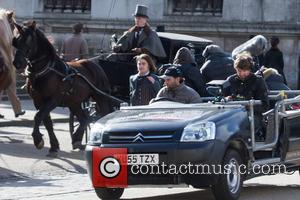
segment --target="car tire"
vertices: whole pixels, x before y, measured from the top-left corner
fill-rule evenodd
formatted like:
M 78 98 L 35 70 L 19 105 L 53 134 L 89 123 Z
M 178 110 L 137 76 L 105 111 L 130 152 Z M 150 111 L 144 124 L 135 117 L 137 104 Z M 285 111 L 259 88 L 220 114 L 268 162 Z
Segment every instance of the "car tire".
M 124 188 L 95 188 L 95 191 L 98 197 L 103 200 L 114 200 L 119 199 L 122 195 L 124 191 Z
M 229 169 L 232 173 L 223 173 L 219 175 L 218 183 L 217 184 L 212 186 L 212 191 L 216 199 L 217 200 L 236 200 L 239 198 L 241 191 L 243 183 L 243 178 L 242 174 L 238 173 L 239 171 L 239 167 L 242 163 L 242 160 L 240 155 L 236 150 L 230 149 L 228 149 L 224 157 L 222 168 L 226 170 Z M 224 168 L 227 164 L 228 168 Z

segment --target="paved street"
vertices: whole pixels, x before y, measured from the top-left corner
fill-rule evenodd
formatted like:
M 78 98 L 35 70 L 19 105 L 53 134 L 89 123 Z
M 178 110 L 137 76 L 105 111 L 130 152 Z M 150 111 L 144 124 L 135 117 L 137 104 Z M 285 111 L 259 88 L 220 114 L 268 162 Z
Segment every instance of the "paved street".
M 23 102 L 28 111 L 25 116 L 17 120 L 25 124 L 23 121 L 27 121 L 28 125 L 8 126 L 2 126 L 3 122 L 13 118 L 12 113 L 7 102 L 0 104 L 0 112 L 9 118 L 0 122 L 0 200 L 7 200 L 77 200 L 81 199 L 94 200 L 98 199 L 92 188 L 87 173 L 83 153 L 71 150 L 70 137 L 67 123 L 55 123 L 56 134 L 60 142 L 61 151 L 56 159 L 45 157 L 49 148 L 49 141 L 44 128 L 42 126 L 41 130 L 45 135 L 45 148 L 42 150 L 36 150 L 32 144 L 30 118 L 32 119 L 34 112 L 32 106 L 29 101 Z M 241 200 L 267 200 L 298 199 L 300 195 L 300 175 L 296 173 L 290 176 L 284 175 L 278 175 L 253 179 L 245 183 L 243 192 L 241 196 Z M 131 188 L 126 190 L 122 198 L 125 199 L 141 199 L 152 200 L 156 199 L 160 200 L 171 199 L 193 199 L 212 200 L 213 197 L 209 190 L 201 190 L 190 188 L 176 188 L 170 189 L 164 188 Z M 54 111 L 54 115 L 56 119 L 67 119 L 69 112 L 65 109 L 59 109 Z
M 300 0 L 101 0 L 0 0 L 0 200 L 99 200 L 88 173 L 84 150 L 72 150 L 72 136 L 74 148 L 83 148 L 88 141 L 88 135 L 92 135 L 91 143 L 95 144 L 86 148 L 95 187 L 111 187 L 136 183 L 136 187 L 127 187 L 120 199 L 135 200 L 215 200 L 211 188 L 215 189 L 218 200 L 224 200 L 231 197 L 237 200 L 300 200 Z M 29 94 L 41 103 L 40 110 L 47 111 L 56 103 L 70 106 L 77 117 L 70 116 L 69 108 L 55 108 L 51 113 L 54 131 L 59 143 L 59 152 L 50 152 L 50 143 L 48 133 L 42 122 L 40 129 L 44 143 L 33 122 L 37 111 Z M 95 132 L 90 131 L 93 124 L 88 124 L 81 146 L 78 134 L 72 135 L 79 128 L 83 130 L 78 121 L 86 125 L 116 107 L 125 108 L 102 119 Z M 210 185 L 202 189 L 179 185 L 175 188 L 160 186 L 155 187 L 138 185 L 153 182 L 157 184 L 186 182 L 195 186 Z M 53 149 L 58 149 L 50 124 L 48 113 L 41 113 L 35 118 L 44 120 L 50 133 Z M 119 191 L 97 188 L 99 196 L 118 196 Z M 14 103 L 18 118 L 16 117 L 9 99 L 15 100 L 13 92 L 21 99 L 21 111 L 18 102 Z M 287 173 L 257 177 L 243 182 L 249 176 L 283 172 Z M 81 111 L 78 101 L 93 100 L 99 105 L 83 103 Z M 32 136 L 33 126 L 36 146 L 41 150 L 36 149 Z M 129 109 L 129 104 L 138 106 Z

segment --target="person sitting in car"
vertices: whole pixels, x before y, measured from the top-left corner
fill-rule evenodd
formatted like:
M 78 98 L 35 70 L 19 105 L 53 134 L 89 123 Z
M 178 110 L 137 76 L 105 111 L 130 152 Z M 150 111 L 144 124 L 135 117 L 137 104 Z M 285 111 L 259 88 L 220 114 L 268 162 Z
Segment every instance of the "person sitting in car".
M 262 75 L 265 80 L 269 90 L 290 90 L 290 88 L 286 85 L 283 77 L 277 70 L 273 68 L 269 68 L 262 66 L 259 71 L 256 72 L 256 74 L 262 74 Z
M 161 76 L 165 81 L 165 85 L 158 93 L 155 99 L 151 100 L 151 103 L 156 101 L 160 99 L 164 99 L 177 102 L 184 103 L 199 103 L 201 102 L 200 95 L 193 89 L 189 87 L 184 84 L 183 75 L 181 71 L 178 67 L 174 66 L 173 67 L 169 67 L 165 72 L 163 76 Z
M 138 73 L 134 75 L 130 76 L 130 82 L 129 80 L 130 90 L 130 101 L 131 105 L 135 106 L 136 105 L 148 105 L 151 99 L 155 97 L 160 89 L 160 82 L 158 78 L 155 74 L 156 68 L 153 61 L 149 55 L 145 54 L 142 54 L 138 56 L 137 55 L 136 60 Z
M 227 81 L 229 81 L 230 85 L 224 92 L 225 96 L 229 99 L 236 100 L 248 100 L 253 99 L 262 101 L 262 105 L 259 110 L 262 112 L 268 111 L 269 103 L 267 91 L 267 85 L 262 77 L 251 72 L 252 66 L 254 64 L 251 55 L 245 52 L 240 54 L 238 54 L 234 63 L 234 67 L 236 71 L 236 74 L 232 75 L 227 78 Z
M 226 89 L 225 88 L 224 94 L 228 100 L 249 100 L 253 99 L 262 101 L 262 106 L 255 106 L 254 112 L 255 116 L 254 120 L 255 126 L 255 131 L 257 136 L 262 140 L 263 140 L 265 134 L 264 131 L 264 127 L 262 113 L 267 111 L 269 107 L 269 102 L 267 89 L 267 85 L 262 77 L 251 72 L 254 63 L 250 54 L 245 52 L 236 56 L 234 63 L 234 67 L 236 71 L 236 74 L 230 76 L 227 80 L 231 85 Z
M 285 84 L 284 79 L 282 76 L 276 69 L 272 68 L 267 68 L 263 66 L 262 66 L 260 70 L 256 72 L 256 74 L 262 74 L 263 77 L 266 83 L 269 90 L 281 90 L 279 91 L 288 90 L 292 90 Z M 270 101 L 270 108 L 274 108 L 276 101 Z M 297 95 L 290 95 L 290 97 L 294 97 Z M 299 107 L 299 105 L 295 104 L 292 106 L 297 105 L 298 109 Z M 289 109 L 288 107 L 287 109 Z
M 166 54 L 161 42 L 156 32 L 152 30 L 148 22 L 149 17 L 148 16 L 148 7 L 141 5 L 137 5 L 134 15 L 135 19 L 135 25 L 123 34 L 117 42 L 111 49 L 116 53 L 133 53 L 140 54 L 145 53 L 152 56 L 153 58 L 166 57 Z
M 213 80 L 226 80 L 229 76 L 234 74 L 235 72 L 233 65 L 233 60 L 230 55 L 226 53 L 217 45 L 208 45 L 204 50 L 202 54 L 205 59 L 205 62 L 200 69 L 201 73 L 202 74 L 204 78 L 206 83 L 207 83 Z
M 194 58 L 192 55 L 191 51 L 186 47 L 181 47 L 177 52 L 174 59 L 173 64 L 177 65 L 177 66 L 182 72 L 185 82 L 186 85 L 192 88 L 199 93 L 200 96 L 207 96 L 206 88 L 205 83 L 203 76 L 200 72 L 199 68 L 198 68 Z

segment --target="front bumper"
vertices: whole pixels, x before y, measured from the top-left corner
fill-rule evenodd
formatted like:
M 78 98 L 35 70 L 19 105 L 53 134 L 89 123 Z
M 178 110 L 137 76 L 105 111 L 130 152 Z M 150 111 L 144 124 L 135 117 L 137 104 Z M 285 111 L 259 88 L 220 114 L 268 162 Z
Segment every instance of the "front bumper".
M 92 180 L 93 176 L 93 158 L 92 154 L 93 148 L 101 149 L 108 148 L 127 148 L 128 153 L 133 154 L 145 154 L 152 153 L 159 154 L 159 167 L 151 168 L 150 169 L 149 173 L 137 173 L 137 166 L 128 166 L 128 185 L 169 185 L 186 184 L 198 187 L 210 186 L 216 183 L 218 177 L 212 170 L 212 168 L 207 168 L 207 166 L 216 166 L 222 163 L 223 154 L 225 151 L 224 143 L 215 140 L 213 141 L 186 143 L 150 143 L 122 144 L 103 144 L 100 146 L 87 146 L 85 151 L 89 174 Z

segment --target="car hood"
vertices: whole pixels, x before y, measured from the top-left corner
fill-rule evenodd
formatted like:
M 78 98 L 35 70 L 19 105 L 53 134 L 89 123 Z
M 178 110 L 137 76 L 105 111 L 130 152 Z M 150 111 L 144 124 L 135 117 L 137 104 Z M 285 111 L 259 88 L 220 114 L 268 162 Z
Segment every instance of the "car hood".
M 210 104 L 211 103 L 193 104 L 182 104 L 173 102 L 169 104 L 165 102 L 159 104 L 146 106 L 132 107 L 124 108 L 108 115 L 96 122 L 96 123 L 100 123 L 105 126 L 106 131 L 135 130 L 145 130 L 149 129 L 154 130 L 177 130 L 185 127 L 189 123 L 193 121 L 199 121 L 212 120 L 212 118 L 216 117 L 223 113 L 227 110 L 233 108 L 226 108 L 222 106 Z

